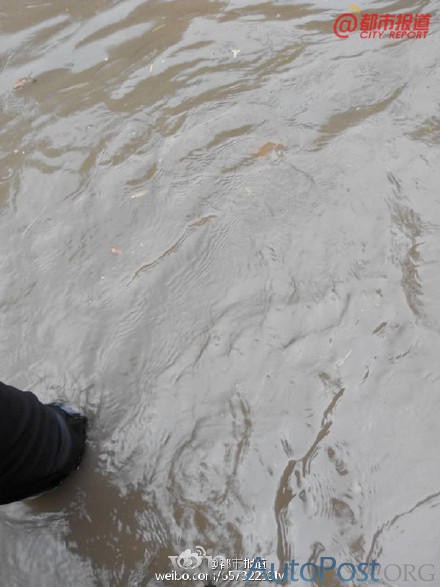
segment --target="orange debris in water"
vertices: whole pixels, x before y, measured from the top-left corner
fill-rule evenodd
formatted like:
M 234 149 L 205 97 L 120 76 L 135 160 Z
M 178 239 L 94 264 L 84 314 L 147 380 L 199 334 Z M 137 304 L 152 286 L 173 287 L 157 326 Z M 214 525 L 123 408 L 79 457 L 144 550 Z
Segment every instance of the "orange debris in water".
M 30 77 L 23 77 L 16 81 L 16 82 L 13 89 L 18 90 L 31 83 L 35 82 L 36 80 Z
M 266 156 L 272 152 L 275 151 L 279 152 L 286 151 L 287 149 L 285 145 L 272 142 L 268 142 L 263 145 L 263 147 L 262 145 L 258 151 L 252 154 L 253 157 L 261 157 Z

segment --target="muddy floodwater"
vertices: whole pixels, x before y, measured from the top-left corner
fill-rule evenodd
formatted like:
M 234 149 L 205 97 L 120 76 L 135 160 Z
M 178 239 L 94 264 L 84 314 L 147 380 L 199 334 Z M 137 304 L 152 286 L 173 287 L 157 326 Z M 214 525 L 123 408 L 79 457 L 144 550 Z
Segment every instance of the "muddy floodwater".
M 388 570 L 377 585 L 406 587 L 440 585 L 440 41 L 437 3 L 423 0 L 360 0 L 357 7 L 337 0 L 272 1 L 246 0 L 0 0 L 0 380 L 35 392 L 44 402 L 64 398 L 84 409 L 90 420 L 88 455 L 80 470 L 60 488 L 40 498 L 0 508 L 0 586 L 5 587 L 121 587 L 204 584 L 161 576 L 174 570 L 170 557 L 201 546 L 211 557 L 262 559 L 282 570 L 284 562 L 315 563 L 325 556 L 351 565 L 376 561 Z M 421 39 L 360 39 L 359 31 L 342 40 L 332 32 L 336 17 L 347 11 L 362 18 L 359 12 L 431 14 L 429 34 Z M 338 587 L 345 584 L 336 568 L 319 579 L 289 584 Z M 223 575 L 214 581 L 220 585 L 246 584 Z

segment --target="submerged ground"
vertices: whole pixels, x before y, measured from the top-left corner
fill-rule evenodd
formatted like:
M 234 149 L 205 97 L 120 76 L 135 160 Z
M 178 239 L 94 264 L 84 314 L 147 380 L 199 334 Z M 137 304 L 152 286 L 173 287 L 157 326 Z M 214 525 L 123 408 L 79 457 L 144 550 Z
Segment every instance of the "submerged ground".
M 91 422 L 89 454 L 80 472 L 58 491 L 40 499 L 0 509 L 0 584 L 10 587 L 160 586 L 154 573 L 172 570 L 168 557 L 201 544 L 210 554 L 244 558 L 258 555 L 278 565 L 292 558 L 305 562 L 324 555 L 351 562 L 378 560 L 382 564 L 437 565 L 440 516 L 439 415 L 440 399 L 440 197 L 439 30 L 433 1 L 363 1 L 358 8 L 379 13 L 433 13 L 428 38 L 409 40 L 336 38 L 332 22 L 350 7 L 340 1 L 248 2 L 240 0 L 0 1 L 0 6 L 0 334 L 1 380 L 36 392 L 46 402 L 63 396 L 87 411 Z M 334 576 L 326 578 L 326 587 L 341 585 Z

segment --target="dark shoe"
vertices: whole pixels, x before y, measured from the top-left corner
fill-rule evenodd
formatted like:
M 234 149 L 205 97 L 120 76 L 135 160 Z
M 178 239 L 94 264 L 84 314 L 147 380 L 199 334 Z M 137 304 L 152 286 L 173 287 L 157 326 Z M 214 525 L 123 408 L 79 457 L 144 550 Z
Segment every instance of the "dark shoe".
M 53 402 L 47 405 L 54 408 L 64 421 L 70 434 L 72 444 L 69 457 L 66 463 L 62 468 L 63 476 L 78 468 L 83 456 L 85 450 L 87 423 L 87 418 L 83 415 L 74 407 L 68 404 L 61 402 Z

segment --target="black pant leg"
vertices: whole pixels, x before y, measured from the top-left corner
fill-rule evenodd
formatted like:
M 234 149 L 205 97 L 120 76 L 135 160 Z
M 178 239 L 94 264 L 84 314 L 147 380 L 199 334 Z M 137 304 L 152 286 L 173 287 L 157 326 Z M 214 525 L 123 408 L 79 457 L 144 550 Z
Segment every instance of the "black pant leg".
M 34 394 L 28 391 L 24 392 L 0 382 L 0 503 L 6 503 L 24 498 L 42 491 L 55 485 L 63 468 L 69 460 L 72 448 L 72 438 L 68 428 L 63 420 L 52 407 L 42 404 Z

